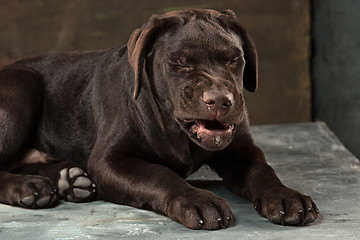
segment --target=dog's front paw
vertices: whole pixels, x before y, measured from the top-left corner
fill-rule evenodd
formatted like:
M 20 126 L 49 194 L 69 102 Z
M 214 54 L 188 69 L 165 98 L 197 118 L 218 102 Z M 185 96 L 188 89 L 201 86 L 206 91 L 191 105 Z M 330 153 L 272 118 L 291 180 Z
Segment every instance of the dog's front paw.
M 208 191 L 199 189 L 194 189 L 177 196 L 173 197 L 170 202 L 167 212 L 168 216 L 174 220 L 180 222 L 185 226 L 191 229 L 203 229 L 214 230 L 219 229 L 226 228 L 233 223 L 233 216 L 231 211 L 228 205 L 225 200 L 218 197 L 212 193 Z
M 51 183 L 50 179 L 43 177 L 39 176 L 21 175 L 14 175 L 11 177 L 11 181 L 6 190 L 7 200 L 9 204 L 14 205 L 21 206 L 21 207 L 34 209 L 51 207 L 56 199 L 56 190 Z
M 277 224 L 288 225 L 295 225 L 300 226 L 312 222 L 317 219 L 320 213 L 317 207 L 310 197 L 302 194 L 294 190 L 285 187 L 281 187 L 281 188 L 265 190 L 254 202 L 254 206 L 258 213 L 273 222 Z

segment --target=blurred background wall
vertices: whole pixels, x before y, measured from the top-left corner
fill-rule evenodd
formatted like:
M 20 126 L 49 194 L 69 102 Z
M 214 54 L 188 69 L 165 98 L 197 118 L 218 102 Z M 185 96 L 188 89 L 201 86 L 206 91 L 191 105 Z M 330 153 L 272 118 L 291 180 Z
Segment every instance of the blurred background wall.
M 314 118 L 317 120 L 325 121 L 347 147 L 360 159 L 360 1 L 356 0 L 314 0 L 313 9 L 313 72 Z
M 6 64 L 23 57 L 35 55 L 42 53 L 73 50 L 96 49 L 108 48 L 125 44 L 134 29 L 140 27 L 153 13 L 163 13 L 171 10 L 195 8 L 230 9 L 235 11 L 240 21 L 244 23 L 253 37 L 258 49 L 260 62 L 259 69 L 260 73 L 260 83 L 259 92 L 247 95 L 252 124 L 269 124 L 311 121 L 310 77 L 309 73 L 310 39 L 310 5 L 308 1 L 300 0 L 221 0 L 169 0 L 165 1 L 157 0 L 150 1 L 144 0 L 105 0 L 101 1 L 89 0 L 34 0 L 30 1 L 16 0 L 0 0 L 0 65 Z
M 315 119 L 326 121 L 341 139 L 353 152 L 360 153 L 353 144 L 360 142 L 359 128 L 355 123 L 360 121 L 360 112 L 358 108 L 360 100 L 356 82 L 359 70 L 350 66 L 359 65 L 356 49 L 359 50 L 359 39 L 355 30 L 359 21 L 360 1 L 354 0 L 250 0 L 152 0 L 105 0 L 101 1 L 91 0 L 0 0 L 0 67 L 20 58 L 46 53 L 74 50 L 84 50 L 108 48 L 125 44 L 132 31 L 142 25 L 153 13 L 162 13 L 172 10 L 195 8 L 232 9 L 236 13 L 239 20 L 247 27 L 257 46 L 259 57 L 259 90 L 254 93 L 247 93 L 246 98 L 252 124 L 273 124 L 307 122 Z

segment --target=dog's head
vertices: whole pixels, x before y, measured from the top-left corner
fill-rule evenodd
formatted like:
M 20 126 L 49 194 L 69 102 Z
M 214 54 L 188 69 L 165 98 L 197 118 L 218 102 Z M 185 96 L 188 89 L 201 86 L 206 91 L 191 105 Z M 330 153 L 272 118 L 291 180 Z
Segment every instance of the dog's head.
M 257 56 L 254 44 L 244 28 L 237 21 L 233 12 L 229 10 L 219 12 L 212 10 L 188 10 L 171 12 L 161 15 L 153 15 L 143 27 L 134 31 L 128 43 L 128 58 L 135 75 L 134 98 L 136 100 L 139 95 L 144 82 L 158 105 L 163 105 L 193 141 L 203 148 L 209 150 L 220 150 L 226 147 L 231 142 L 237 124 L 241 123 L 246 114 L 243 93 L 243 87 L 252 93 L 257 87 Z

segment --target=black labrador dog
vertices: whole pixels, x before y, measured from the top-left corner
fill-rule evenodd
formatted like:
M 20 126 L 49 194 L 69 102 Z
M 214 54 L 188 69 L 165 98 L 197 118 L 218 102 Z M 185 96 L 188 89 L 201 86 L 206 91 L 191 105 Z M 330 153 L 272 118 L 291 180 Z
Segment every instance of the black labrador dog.
M 165 215 L 191 229 L 218 229 L 228 227 L 235 220 L 226 201 L 205 190 L 194 187 L 184 180 L 202 165 L 207 164 L 217 172 L 231 191 L 252 201 L 257 212 L 277 224 L 292 225 L 301 225 L 314 221 L 320 214 L 311 198 L 284 186 L 266 161 L 263 153 L 254 143 L 249 128 L 249 123 L 243 96 L 243 88 L 251 92 L 257 89 L 257 55 L 254 44 L 247 32 L 237 21 L 232 11 L 196 10 L 187 10 L 154 15 L 142 27 L 133 32 L 126 46 L 106 50 L 45 55 L 21 60 L 0 69 L 0 203 L 30 208 L 46 208 L 52 206 L 57 198 L 79 203 L 98 199 L 154 211 Z

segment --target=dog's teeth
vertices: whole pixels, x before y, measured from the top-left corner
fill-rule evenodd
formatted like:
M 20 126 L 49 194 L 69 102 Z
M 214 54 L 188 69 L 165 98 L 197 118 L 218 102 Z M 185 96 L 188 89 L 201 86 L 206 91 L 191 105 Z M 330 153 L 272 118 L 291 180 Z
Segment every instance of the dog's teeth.
M 190 129 L 190 132 L 194 134 L 196 134 L 196 132 L 197 132 L 199 128 L 197 124 L 193 124 Z
M 215 138 L 215 142 L 218 146 L 221 142 L 221 137 L 220 136 L 216 136 Z

